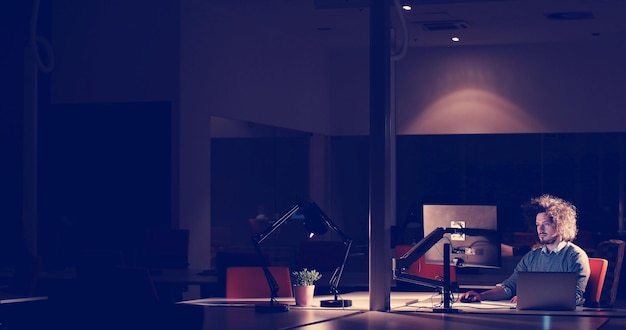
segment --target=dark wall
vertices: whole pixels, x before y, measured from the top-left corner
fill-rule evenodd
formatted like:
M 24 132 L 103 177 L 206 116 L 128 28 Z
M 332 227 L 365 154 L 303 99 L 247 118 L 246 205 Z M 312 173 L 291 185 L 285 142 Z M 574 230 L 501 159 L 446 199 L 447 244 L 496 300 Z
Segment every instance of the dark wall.
M 391 243 L 410 243 L 423 237 L 422 204 L 485 204 L 498 206 L 498 225 L 505 243 L 511 243 L 513 232 L 533 230 L 534 219 L 524 219 L 520 206 L 531 198 L 544 193 L 550 193 L 573 202 L 579 209 L 579 228 L 592 234 L 596 242 L 614 234 L 618 228 L 619 173 L 624 171 L 624 160 L 626 133 L 573 133 L 561 134 L 404 135 L 397 137 L 397 203 L 396 224 Z M 213 213 L 214 239 L 224 243 L 224 230 L 236 231 L 249 226 L 247 220 L 257 214 L 257 205 L 263 205 L 266 215 L 285 212 L 297 192 L 306 194 L 308 173 L 304 171 L 290 171 L 285 169 L 286 164 L 302 162 L 307 157 L 305 153 L 291 152 L 289 162 L 283 164 L 274 160 L 273 139 L 215 139 L 213 146 Z M 368 245 L 369 175 L 369 138 L 362 136 L 343 136 L 331 138 L 330 209 L 326 211 L 358 245 Z M 249 230 L 234 241 L 248 245 Z M 278 182 L 290 182 L 294 187 L 277 186 Z M 301 150 L 296 142 L 293 150 Z
M 547 192 L 573 202 L 579 208 L 579 229 L 601 233 L 613 233 L 617 231 L 618 208 L 618 179 L 620 170 L 624 172 L 624 164 L 619 161 L 624 155 L 624 133 L 593 133 L 575 134 L 566 134 L 453 135 L 449 136 L 398 136 L 398 160 L 397 164 L 398 186 L 398 220 L 402 220 L 412 209 L 417 211 L 417 219 L 421 218 L 421 205 L 429 203 L 456 204 L 494 204 L 498 206 L 499 229 L 504 233 L 533 229 L 534 218 L 529 227 L 522 215 L 520 205 L 533 197 Z
M 5 1 L 0 3 L 0 59 L 0 265 L 12 262 L 15 253 L 26 253 L 26 246 L 23 239 L 22 220 L 22 185 L 23 165 L 24 99 L 25 84 L 24 73 L 24 56 L 29 37 L 30 20 L 32 11 L 32 1 Z M 45 36 L 49 36 L 49 18 L 41 14 L 39 22 L 39 34 Z M 42 93 L 40 99 L 47 100 L 47 88 L 49 84 L 44 75 L 40 75 L 40 82 Z M 44 1 L 42 11 L 46 10 L 48 3 Z
M 331 138 L 331 178 L 331 191 L 330 195 L 331 205 L 331 213 L 337 223 L 342 223 L 341 229 L 354 240 L 355 245 L 367 245 L 369 241 L 369 143 L 369 137 L 342 136 Z
M 41 109 L 39 116 L 39 249 L 49 263 L 72 262 L 61 258 L 69 258 L 82 248 L 113 248 L 130 252 L 140 243 L 146 228 L 169 228 L 171 221 L 171 177 L 170 102 L 150 103 L 96 104 L 73 104 L 53 105 L 46 109 Z
M 619 181 L 619 173 L 624 171 L 624 161 L 626 133 L 572 133 L 564 134 L 403 135 L 397 137 L 397 208 L 396 229 L 391 243 L 409 243 L 424 236 L 421 224 L 423 204 L 497 204 L 499 228 L 505 240 L 510 239 L 512 232 L 529 230 L 528 222 L 523 217 L 520 206 L 531 198 L 544 193 L 550 193 L 573 202 L 579 208 L 579 229 L 593 232 L 597 241 L 617 232 Z M 357 244 L 368 244 L 368 137 L 337 137 L 332 139 L 332 187 L 333 215 L 346 221 L 345 231 L 352 236 Z

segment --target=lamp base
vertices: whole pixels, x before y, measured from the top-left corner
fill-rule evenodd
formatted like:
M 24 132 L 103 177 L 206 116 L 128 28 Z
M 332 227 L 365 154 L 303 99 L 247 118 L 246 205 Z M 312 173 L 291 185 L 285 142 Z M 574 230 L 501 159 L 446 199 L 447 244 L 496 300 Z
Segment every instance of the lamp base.
M 460 311 L 460 309 L 452 308 L 433 308 L 433 313 L 459 313 Z
M 335 308 L 340 307 L 338 308 L 345 307 L 351 307 L 352 305 L 352 300 L 334 299 L 332 300 L 324 300 L 320 301 L 320 306 L 323 307 L 333 307 Z
M 278 313 L 285 312 L 289 311 L 289 305 L 283 304 L 272 303 L 268 303 L 266 304 L 259 304 L 255 305 L 255 312 L 260 313 Z

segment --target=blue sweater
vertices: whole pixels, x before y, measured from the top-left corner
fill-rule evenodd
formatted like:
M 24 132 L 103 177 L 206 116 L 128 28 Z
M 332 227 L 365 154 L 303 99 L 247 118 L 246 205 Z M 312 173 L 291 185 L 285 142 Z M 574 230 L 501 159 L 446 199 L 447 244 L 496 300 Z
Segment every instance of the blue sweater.
M 506 292 L 509 299 L 517 294 L 517 272 L 537 271 L 570 272 L 574 272 L 579 274 L 576 291 L 576 303 L 581 306 L 584 302 L 584 293 L 590 274 L 590 269 L 588 257 L 584 250 L 571 242 L 560 242 L 555 251 L 549 252 L 545 246 L 533 250 L 524 255 L 517 265 L 512 275 L 500 284 Z

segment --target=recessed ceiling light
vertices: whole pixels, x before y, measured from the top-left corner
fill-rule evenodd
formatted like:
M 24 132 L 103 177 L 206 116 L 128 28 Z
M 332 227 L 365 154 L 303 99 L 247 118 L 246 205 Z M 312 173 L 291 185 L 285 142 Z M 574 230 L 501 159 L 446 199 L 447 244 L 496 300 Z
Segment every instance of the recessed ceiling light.
M 409 5 L 404 5 L 403 4 L 402 9 L 406 11 L 411 11 L 412 9 L 413 8 Z
M 460 40 L 461 39 L 457 36 L 453 36 L 452 38 L 451 36 L 451 40 L 454 42 L 459 42 Z

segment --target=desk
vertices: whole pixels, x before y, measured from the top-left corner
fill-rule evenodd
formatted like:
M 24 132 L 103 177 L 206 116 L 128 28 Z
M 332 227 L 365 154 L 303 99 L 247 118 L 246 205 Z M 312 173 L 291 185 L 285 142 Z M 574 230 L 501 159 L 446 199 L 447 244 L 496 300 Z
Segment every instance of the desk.
M 455 304 L 454 307 L 462 310 L 458 313 L 433 313 L 419 306 L 432 306 L 431 301 L 437 303 L 441 301 L 441 296 L 423 292 L 392 292 L 390 298 L 390 312 L 369 311 L 369 292 L 354 292 L 341 295 L 345 299 L 350 299 L 354 302 L 350 308 L 334 309 L 318 307 L 320 300 L 333 298 L 329 296 L 315 296 L 313 307 L 292 307 L 287 313 L 265 314 L 256 314 L 253 307 L 256 302 L 267 302 L 267 299 L 230 299 L 220 298 L 200 299 L 180 302 L 179 305 L 193 306 L 201 311 L 202 325 L 193 329 L 276 329 L 291 328 L 316 330 L 353 329 L 382 329 L 389 330 L 415 328 L 417 324 L 424 329 L 525 329 L 556 329 L 579 330 L 596 329 L 623 329 L 626 325 L 626 310 L 593 310 L 585 308 L 570 312 L 519 311 L 506 308 L 496 309 L 479 309 L 468 306 L 473 304 Z M 278 300 L 283 303 L 293 304 L 292 297 Z M 419 302 L 411 304 L 415 299 Z
M 36 329 L 41 328 L 32 320 L 37 318 L 32 316 L 36 315 L 38 317 L 42 315 L 42 311 L 46 308 L 48 296 L 30 296 L 0 291 L 0 328 L 5 329 Z
M 307 325 L 297 328 L 309 330 L 370 329 L 376 329 L 395 330 L 416 328 L 431 329 L 461 329 L 465 330 L 492 329 L 550 329 L 577 330 L 597 329 L 607 322 L 607 318 L 576 317 L 558 316 L 547 317 L 536 315 L 512 316 L 494 315 L 453 314 L 431 314 L 415 313 L 411 314 L 403 313 L 367 312 L 345 318 L 330 320 L 322 323 Z
M 293 307 L 288 312 L 274 313 L 256 313 L 254 307 L 250 306 L 189 306 L 186 308 L 196 308 L 194 317 L 200 317 L 192 324 L 195 324 L 194 329 L 210 330 L 239 329 L 291 329 L 301 326 L 325 322 L 340 319 L 363 312 L 355 310 L 308 308 Z M 189 319 L 191 310 L 182 315 L 186 315 L 186 323 L 190 324 Z
M 49 298 L 46 296 L 34 296 L 18 295 L 10 293 L 2 292 L 0 290 L 0 305 L 7 304 L 21 303 L 39 301 L 43 300 L 47 300 Z
M 306 309 L 335 310 L 369 311 L 369 292 L 365 291 L 360 291 L 343 294 L 339 298 L 352 300 L 352 306 L 343 308 L 320 308 L 320 300 L 325 300 L 334 299 L 334 296 L 328 295 L 322 295 L 314 296 L 313 305 Z M 268 302 L 269 298 L 254 299 L 248 298 L 205 298 L 201 299 L 189 300 L 180 302 L 177 304 L 205 306 L 223 306 L 232 305 L 253 307 L 255 303 L 262 302 Z M 405 307 L 407 303 L 419 298 L 422 302 L 434 294 L 421 292 L 391 292 L 390 305 L 392 309 L 396 309 Z M 294 308 L 300 308 L 295 306 L 295 299 L 280 297 L 276 299 L 278 302 L 290 305 Z

